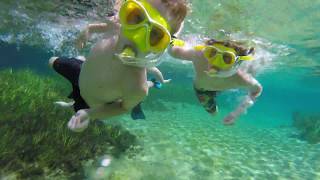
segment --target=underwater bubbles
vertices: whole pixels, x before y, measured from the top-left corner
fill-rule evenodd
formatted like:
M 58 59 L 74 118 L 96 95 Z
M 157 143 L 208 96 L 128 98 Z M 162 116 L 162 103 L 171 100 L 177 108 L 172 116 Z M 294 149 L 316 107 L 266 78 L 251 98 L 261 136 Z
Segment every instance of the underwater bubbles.
M 111 164 L 112 158 L 109 156 L 104 156 L 101 161 L 101 166 L 103 167 L 107 167 Z

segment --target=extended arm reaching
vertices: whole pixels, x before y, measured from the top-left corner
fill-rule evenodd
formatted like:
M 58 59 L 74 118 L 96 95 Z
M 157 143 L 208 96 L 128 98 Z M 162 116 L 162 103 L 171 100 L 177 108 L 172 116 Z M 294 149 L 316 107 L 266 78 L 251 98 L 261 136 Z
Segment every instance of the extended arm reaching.
M 153 75 L 155 76 L 156 80 L 164 84 L 164 83 L 168 83 L 172 80 L 170 79 L 165 80 L 162 73 L 159 69 L 155 67 L 150 67 L 152 68 L 148 68 L 147 71 Z
M 117 29 L 119 25 L 116 22 L 109 20 L 108 23 L 102 23 L 90 24 L 82 31 L 81 32 L 79 36 L 76 40 L 76 46 L 78 49 L 82 49 L 86 44 L 86 43 L 90 38 L 93 33 L 104 33 L 108 31 Z
M 176 45 L 172 44 L 172 45 L 168 50 L 169 53 L 172 57 L 183 60 L 192 61 L 195 59 L 197 59 L 197 56 L 200 55 L 193 47 L 188 47 L 185 45 L 179 46 L 181 45 Z
M 238 106 L 235 110 L 228 115 L 224 120 L 224 124 L 229 125 L 234 123 L 235 119 L 239 117 L 241 114 L 245 113 L 247 109 L 253 105 L 257 97 L 259 97 L 262 91 L 262 87 L 260 83 L 254 78 L 249 74 L 248 74 L 241 72 L 239 74 L 245 84 L 245 87 L 248 88 L 249 92 L 249 93 Z

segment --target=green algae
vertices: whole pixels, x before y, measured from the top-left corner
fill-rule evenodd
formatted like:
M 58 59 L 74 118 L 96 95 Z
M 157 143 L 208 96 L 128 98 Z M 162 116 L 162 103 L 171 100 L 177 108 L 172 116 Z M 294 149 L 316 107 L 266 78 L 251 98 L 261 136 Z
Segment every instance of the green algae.
M 320 114 L 310 113 L 304 113 L 296 112 L 294 113 L 293 114 L 293 126 L 297 128 L 299 130 L 301 138 L 313 144 L 315 143 L 319 143 L 320 141 Z
M 0 177 L 10 174 L 14 174 L 17 179 L 29 179 L 51 177 L 72 177 L 78 179 L 85 176 L 82 164 L 88 160 L 94 159 L 105 154 L 109 154 L 116 158 L 129 149 L 133 147 L 137 142 L 136 136 L 132 134 L 118 125 L 105 124 L 101 121 L 92 122 L 89 127 L 82 133 L 75 133 L 70 131 L 66 125 L 68 120 L 73 114 L 72 109 L 62 109 L 54 105 L 53 102 L 59 100 L 67 100 L 63 97 L 69 93 L 70 88 L 57 78 L 42 77 L 29 70 L 22 70 L 18 71 L 8 70 L 2 70 L 0 73 L 0 110 L 1 114 L 0 119 Z

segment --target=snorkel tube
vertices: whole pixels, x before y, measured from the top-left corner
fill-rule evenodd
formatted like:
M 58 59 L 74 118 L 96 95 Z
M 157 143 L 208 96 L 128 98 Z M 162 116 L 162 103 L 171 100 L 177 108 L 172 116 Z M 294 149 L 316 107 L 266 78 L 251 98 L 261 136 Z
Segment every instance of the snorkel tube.
M 117 54 L 114 55 L 117 57 L 121 60 L 122 63 L 128 65 L 132 66 L 145 68 L 154 67 L 160 64 L 162 59 L 160 58 L 162 54 L 156 54 L 150 53 L 143 57 L 137 57 L 136 53 L 135 52 L 131 47 L 128 46 L 124 48 L 121 53 Z

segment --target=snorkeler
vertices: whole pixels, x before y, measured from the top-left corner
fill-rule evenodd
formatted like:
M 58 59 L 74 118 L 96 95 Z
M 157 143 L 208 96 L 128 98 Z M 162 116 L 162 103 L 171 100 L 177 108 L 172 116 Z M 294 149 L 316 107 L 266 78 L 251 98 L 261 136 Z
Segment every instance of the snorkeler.
M 185 42 L 178 40 L 173 41 L 172 46 L 169 51 L 172 56 L 176 58 L 185 60 L 192 61 L 195 72 L 194 87 L 197 98 L 208 113 L 215 114 L 218 110 L 216 102 L 216 97 L 221 91 L 238 88 L 245 88 L 250 92 L 235 110 L 227 115 L 224 119 L 224 124 L 228 125 L 234 123 L 236 119 L 250 107 L 261 93 L 262 91 L 262 87 L 258 81 L 249 74 L 248 74 L 238 69 L 242 62 L 253 60 L 252 54 L 254 53 L 254 48 L 246 49 L 238 43 L 233 41 L 219 41 L 212 39 L 206 41 L 204 45 L 200 45 L 189 48 L 184 44 Z
M 95 32 L 108 32 L 105 37 L 95 44 L 85 62 L 74 58 L 51 58 L 50 63 L 55 70 L 71 82 L 73 88 L 73 92 L 71 96 L 75 102 L 73 106 L 76 114 L 72 116 L 67 126 L 74 131 L 82 131 L 87 128 L 90 120 L 107 118 L 123 114 L 129 111 L 143 100 L 148 94 L 148 86 L 146 72 L 146 67 L 153 67 L 160 63 L 160 57 L 165 51 L 171 40 L 171 35 L 175 34 L 179 29 L 186 15 L 187 9 L 185 0 L 168 1 L 158 0 L 127 0 L 121 6 L 119 13 L 119 27 L 116 23 L 112 25 L 106 24 L 101 24 L 89 27 L 88 33 Z M 135 56 L 130 56 L 125 52 L 129 50 L 134 52 Z
M 169 83 L 172 80 L 170 79 L 164 79 L 164 78 L 161 71 L 158 68 L 154 67 L 150 67 L 152 68 L 147 68 L 147 72 L 154 77 L 147 81 L 148 87 L 148 88 L 152 88 L 153 87 L 157 89 L 161 89 L 163 84 Z M 131 116 L 133 120 L 144 119 L 146 118 L 141 106 L 141 103 L 143 102 L 141 102 L 133 108 L 131 112 Z M 58 105 L 65 108 L 74 107 L 75 110 L 74 102 L 75 103 L 74 99 L 73 101 L 68 102 L 60 101 L 55 101 L 54 104 Z M 77 56 L 76 59 L 84 61 L 86 60 L 85 57 L 81 56 Z M 72 92 L 68 97 L 68 98 L 73 99 L 73 93 L 75 92 Z M 51 60 L 52 61 L 56 59 L 58 57 L 52 57 Z

